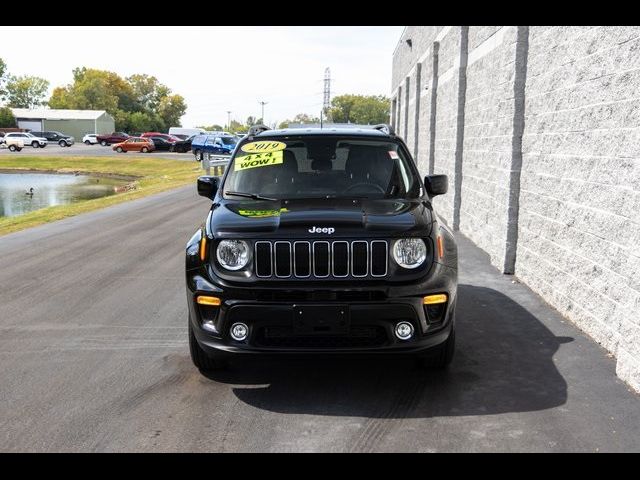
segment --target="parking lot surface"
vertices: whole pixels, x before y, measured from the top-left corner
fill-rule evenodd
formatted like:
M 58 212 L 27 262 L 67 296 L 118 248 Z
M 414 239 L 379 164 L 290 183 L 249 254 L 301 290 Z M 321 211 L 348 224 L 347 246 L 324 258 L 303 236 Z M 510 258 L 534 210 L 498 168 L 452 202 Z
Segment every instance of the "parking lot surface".
M 230 371 L 202 376 L 192 365 L 188 354 L 183 255 L 186 242 L 205 216 L 210 202 L 195 195 L 195 185 L 20 232 L 0 238 L 0 451 L 629 451 L 640 450 L 640 398 L 615 376 L 613 358 L 525 287 L 491 267 L 485 254 L 460 235 L 460 282 L 456 357 L 449 372 L 424 372 L 406 360 L 246 360 L 236 362 Z
M 69 147 L 62 147 L 57 144 L 49 144 L 43 148 L 34 148 L 30 146 L 26 146 L 19 152 L 12 152 L 6 148 L 0 148 L 0 155 L 18 155 L 31 156 L 35 155 L 40 156 L 105 156 L 115 156 L 122 157 L 142 155 L 154 158 L 165 158 L 179 160 L 195 161 L 194 156 L 191 152 L 183 153 L 178 153 L 162 151 L 156 151 L 145 154 L 131 152 L 127 153 L 118 153 L 113 150 L 111 146 L 102 146 L 98 144 L 92 145 L 88 145 L 81 143 L 76 143 Z

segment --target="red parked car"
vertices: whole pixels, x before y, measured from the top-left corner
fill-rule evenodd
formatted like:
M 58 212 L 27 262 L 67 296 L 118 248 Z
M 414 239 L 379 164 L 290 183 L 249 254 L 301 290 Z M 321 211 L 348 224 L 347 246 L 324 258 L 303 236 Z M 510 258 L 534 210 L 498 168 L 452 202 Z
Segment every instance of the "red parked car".
M 146 153 L 155 150 L 155 146 L 153 142 L 147 138 L 135 137 L 131 137 L 123 142 L 113 145 L 112 149 L 119 153 L 133 151 L 137 151 L 142 153 Z
M 111 145 L 109 144 L 114 144 L 126 141 L 129 137 L 129 135 L 123 132 L 114 132 L 110 134 L 100 135 L 99 134 L 96 138 L 99 143 L 104 146 Z
M 182 141 L 178 138 L 173 136 L 174 135 L 165 134 L 157 132 L 146 132 L 141 135 L 142 138 L 158 137 L 162 138 L 168 142 L 173 143 L 180 141 Z

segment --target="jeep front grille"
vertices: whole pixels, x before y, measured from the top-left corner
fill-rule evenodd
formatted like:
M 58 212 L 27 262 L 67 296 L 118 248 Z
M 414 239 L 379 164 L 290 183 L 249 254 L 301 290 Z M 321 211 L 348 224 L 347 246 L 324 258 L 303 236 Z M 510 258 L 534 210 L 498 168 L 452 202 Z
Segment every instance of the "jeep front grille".
M 274 277 L 279 278 L 345 278 L 350 277 L 361 278 L 370 277 L 377 278 L 386 276 L 388 271 L 388 243 L 384 240 L 365 241 L 361 240 L 349 241 L 338 240 L 334 241 L 256 241 L 254 248 L 254 263 L 256 276 L 260 278 Z

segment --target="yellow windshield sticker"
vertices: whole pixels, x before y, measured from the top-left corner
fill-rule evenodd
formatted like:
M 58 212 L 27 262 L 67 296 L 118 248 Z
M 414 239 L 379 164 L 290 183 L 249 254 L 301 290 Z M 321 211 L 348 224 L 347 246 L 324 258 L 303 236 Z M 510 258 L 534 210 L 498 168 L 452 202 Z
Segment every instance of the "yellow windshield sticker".
M 250 217 L 268 217 L 279 216 L 283 212 L 289 211 L 285 208 L 281 208 L 280 210 L 238 210 L 238 213 L 243 216 Z
M 282 142 L 274 141 L 256 141 L 243 145 L 241 148 L 242 151 L 248 153 L 262 153 L 282 151 L 286 148 L 286 144 Z
M 283 163 L 283 151 L 274 151 L 276 152 L 257 153 L 235 158 L 235 168 L 237 171 L 241 171 L 249 169 L 274 165 L 281 164 Z

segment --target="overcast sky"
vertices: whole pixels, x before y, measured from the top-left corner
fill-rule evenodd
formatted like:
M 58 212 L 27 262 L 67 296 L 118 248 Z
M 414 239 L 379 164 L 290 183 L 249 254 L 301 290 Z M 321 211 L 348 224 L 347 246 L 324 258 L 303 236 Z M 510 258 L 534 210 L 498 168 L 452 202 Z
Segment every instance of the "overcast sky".
M 318 115 L 322 106 L 324 69 L 330 66 L 332 79 L 332 96 L 347 93 L 389 95 L 391 80 L 391 58 L 403 27 L 313 27 L 0 27 L 0 56 L 8 65 L 9 72 L 15 75 L 35 75 L 50 80 L 51 88 L 72 82 L 72 68 L 83 66 L 113 71 L 124 77 L 136 73 L 144 73 L 155 76 L 174 91 L 185 97 L 188 108 L 181 122 L 186 128 L 198 125 L 227 124 L 227 109 L 232 111 L 232 118 L 244 121 L 248 115 L 260 116 L 260 100 L 266 101 L 265 118 L 267 123 L 283 120 L 301 112 Z

